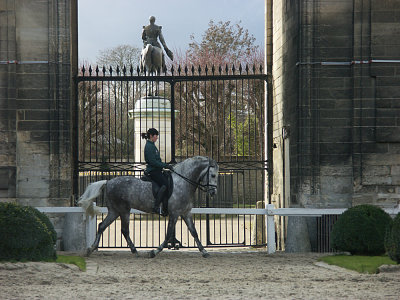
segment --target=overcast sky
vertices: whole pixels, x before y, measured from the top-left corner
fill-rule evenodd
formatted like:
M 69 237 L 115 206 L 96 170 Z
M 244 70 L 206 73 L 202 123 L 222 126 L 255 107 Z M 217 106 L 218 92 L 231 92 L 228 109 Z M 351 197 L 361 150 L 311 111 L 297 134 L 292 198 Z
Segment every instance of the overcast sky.
M 123 44 L 128 44 L 142 48 L 141 34 L 143 25 L 147 25 L 149 16 L 153 14 L 156 18 L 156 25 L 163 25 L 163 34 L 168 47 L 172 50 L 177 49 L 186 50 L 190 40 L 190 35 L 194 34 L 196 40 L 200 41 L 202 35 L 208 27 L 208 23 L 212 18 L 215 22 L 222 21 L 241 22 L 242 26 L 256 37 L 256 44 L 263 46 L 264 42 L 264 0 L 153 0 L 78 0 L 79 8 L 78 12 L 79 20 L 79 60 L 95 63 L 100 50 L 114 47 Z

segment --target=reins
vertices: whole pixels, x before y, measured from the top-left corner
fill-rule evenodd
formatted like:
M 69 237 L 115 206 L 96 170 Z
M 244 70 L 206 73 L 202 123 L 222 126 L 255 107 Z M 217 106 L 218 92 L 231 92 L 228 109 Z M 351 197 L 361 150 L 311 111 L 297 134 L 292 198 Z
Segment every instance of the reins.
M 207 178 L 209 175 L 209 170 L 211 167 L 209 164 L 207 171 L 208 172 L 201 177 L 203 178 L 200 178 L 199 182 L 194 181 L 178 173 L 172 169 L 170 170 L 174 173 L 183 179 L 187 182 L 193 185 L 198 187 L 201 191 L 206 192 L 210 191 L 209 190 L 209 187 L 213 187 L 217 188 L 217 186 L 215 185 L 208 184 L 209 180 L 207 180 L 207 184 L 201 184 L 200 182 L 207 173 Z M 209 179 L 208 177 L 207 179 Z

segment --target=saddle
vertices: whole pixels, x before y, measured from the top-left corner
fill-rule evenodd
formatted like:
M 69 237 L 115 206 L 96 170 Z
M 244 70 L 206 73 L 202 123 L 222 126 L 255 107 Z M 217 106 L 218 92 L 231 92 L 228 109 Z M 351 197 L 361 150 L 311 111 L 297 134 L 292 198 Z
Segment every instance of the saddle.
M 167 171 L 162 171 L 163 175 L 167 178 L 168 183 L 167 190 L 167 195 L 166 199 L 163 199 L 163 203 L 167 204 L 168 199 L 171 197 L 173 190 L 173 181 L 172 177 L 171 172 Z M 160 186 L 148 176 L 145 173 L 141 178 L 142 181 L 147 181 L 152 183 L 152 193 L 154 198 L 156 198 L 157 195 L 160 188 Z

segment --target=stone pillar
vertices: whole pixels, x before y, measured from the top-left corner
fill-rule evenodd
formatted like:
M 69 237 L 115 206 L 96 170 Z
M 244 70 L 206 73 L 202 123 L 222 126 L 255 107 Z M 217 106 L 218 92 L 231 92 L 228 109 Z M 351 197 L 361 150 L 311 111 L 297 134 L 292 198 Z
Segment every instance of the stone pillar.
M 141 138 L 141 133 L 146 133 L 149 128 L 156 128 L 160 134 L 156 145 L 160 152 L 160 155 L 163 162 L 170 162 L 172 158 L 171 147 L 171 104 L 169 100 L 165 98 L 156 96 L 148 96 L 148 97 L 140 99 L 136 101 L 134 110 L 129 111 L 129 117 L 134 120 L 134 125 L 135 145 L 134 152 L 135 162 L 144 162 L 144 148 L 147 141 Z
M 33 1 L 11 0 L 0 0 L 0 46 L 0 139 L 2 146 L 0 150 L 0 201 L 13 201 L 34 206 L 62 206 L 70 204 L 72 170 L 71 166 L 70 135 L 70 85 L 71 81 L 70 46 L 70 6 L 73 1 L 61 0 Z

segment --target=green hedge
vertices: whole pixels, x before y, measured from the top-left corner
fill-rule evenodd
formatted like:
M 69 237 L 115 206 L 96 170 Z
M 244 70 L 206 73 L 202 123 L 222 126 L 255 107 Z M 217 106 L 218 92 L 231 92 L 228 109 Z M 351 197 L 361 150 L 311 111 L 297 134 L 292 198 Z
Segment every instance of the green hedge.
M 400 213 L 394 218 L 393 222 L 387 231 L 385 238 L 385 248 L 390 258 L 398 263 L 400 263 Z
M 380 208 L 372 205 L 361 205 L 349 209 L 342 214 L 334 225 L 331 234 L 331 244 L 332 248 L 341 251 L 347 251 L 354 255 L 354 254 L 363 255 L 381 255 L 385 253 L 384 241 L 386 230 L 391 225 L 392 220 L 388 214 Z
M 34 208 L 11 203 L 0 203 L 0 260 L 30 260 L 35 261 L 56 259 L 55 243 L 57 237 L 55 232 L 53 226 L 47 216 L 41 213 Z

